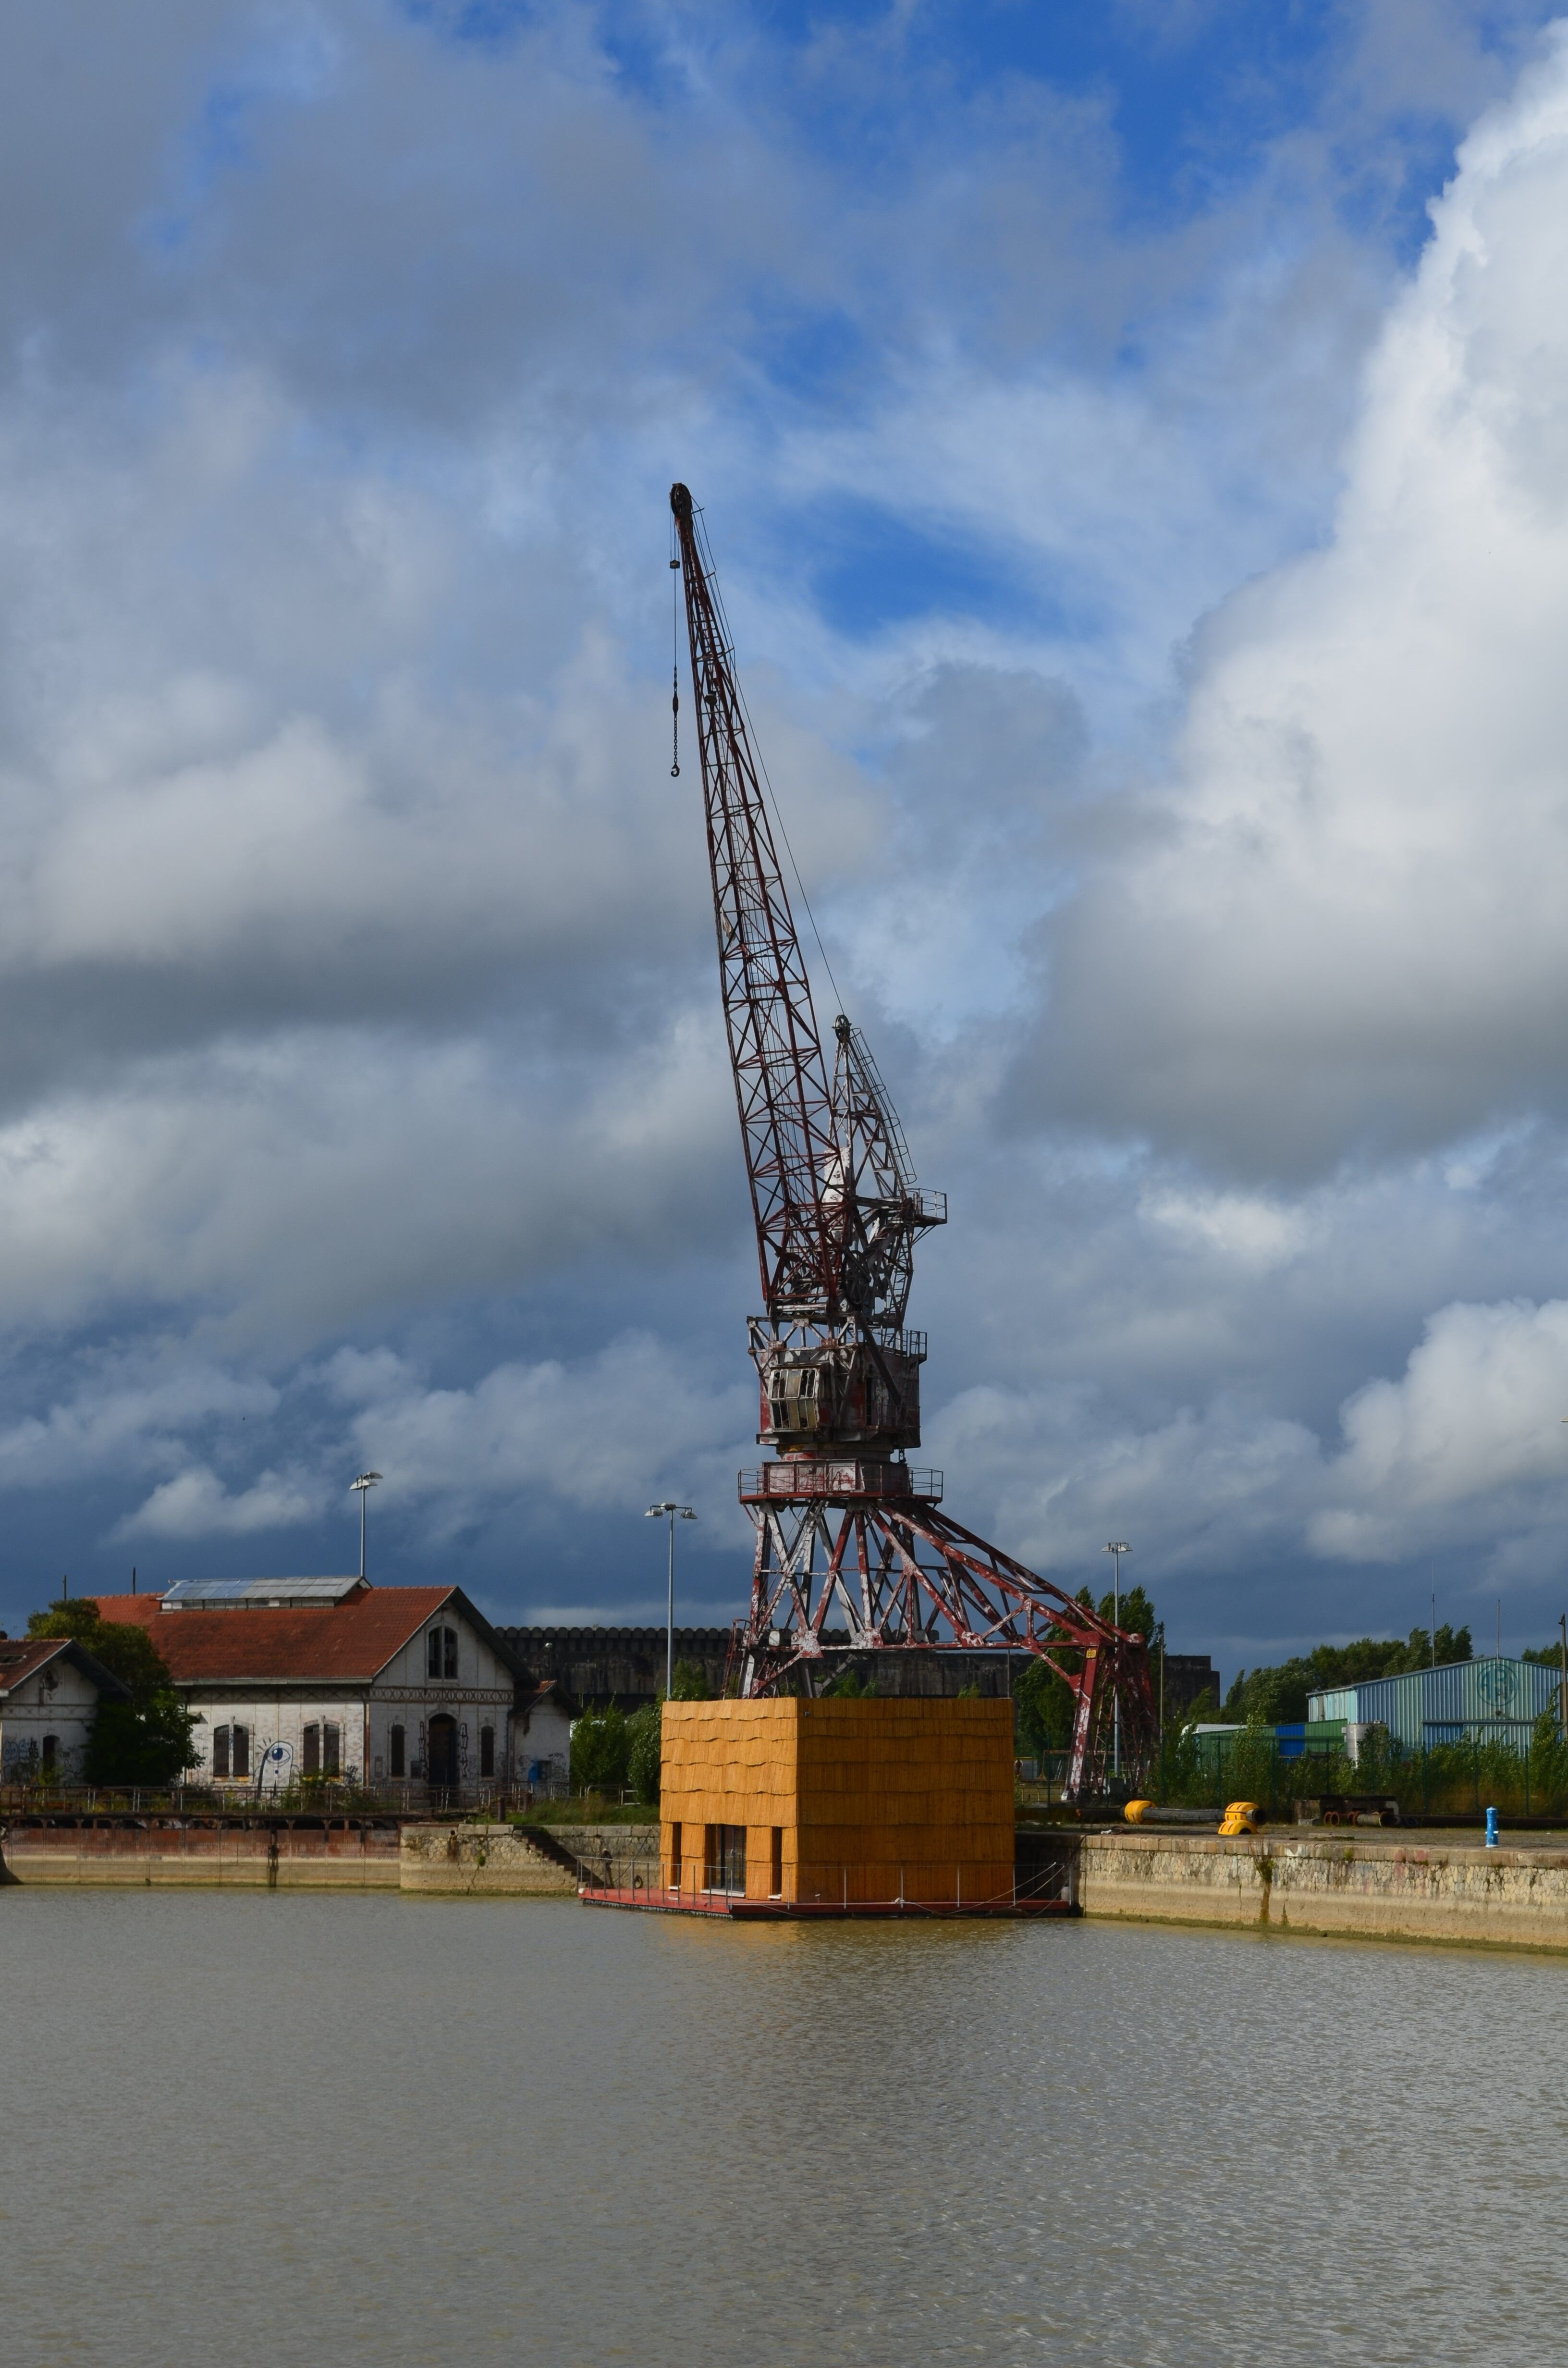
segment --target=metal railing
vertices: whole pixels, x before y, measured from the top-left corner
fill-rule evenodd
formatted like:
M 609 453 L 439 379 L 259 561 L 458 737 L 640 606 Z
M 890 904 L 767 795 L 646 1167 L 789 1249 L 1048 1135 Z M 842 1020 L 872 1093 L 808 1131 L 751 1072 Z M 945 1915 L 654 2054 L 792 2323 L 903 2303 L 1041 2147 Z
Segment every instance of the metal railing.
M 863 1497 L 880 1501 L 899 1500 L 938 1501 L 943 1494 L 944 1474 L 933 1469 L 916 1470 L 901 1463 L 867 1463 L 802 1457 L 785 1459 L 738 1474 L 738 1496 L 742 1502 Z

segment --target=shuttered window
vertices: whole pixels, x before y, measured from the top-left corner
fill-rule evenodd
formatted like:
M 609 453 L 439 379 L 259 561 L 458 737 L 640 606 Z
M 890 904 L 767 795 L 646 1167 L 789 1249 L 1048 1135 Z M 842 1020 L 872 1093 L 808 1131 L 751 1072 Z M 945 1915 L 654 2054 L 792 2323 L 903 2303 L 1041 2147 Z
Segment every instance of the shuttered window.
M 324 1775 L 335 1778 L 340 1772 L 341 1761 L 341 1727 L 335 1723 L 326 1723 L 323 1728 L 324 1747 Z
M 321 1773 L 321 1730 L 319 1725 L 313 1723 L 305 1725 L 302 1738 L 303 1772 L 308 1776 Z
M 230 1772 L 230 1729 L 225 1725 L 214 1728 L 212 1739 L 212 1759 L 214 1778 L 226 1779 Z
M 235 1778 L 248 1778 L 250 1773 L 249 1752 L 250 1735 L 247 1727 L 236 1724 L 233 1729 L 233 1737 L 231 1761 L 232 1772 Z

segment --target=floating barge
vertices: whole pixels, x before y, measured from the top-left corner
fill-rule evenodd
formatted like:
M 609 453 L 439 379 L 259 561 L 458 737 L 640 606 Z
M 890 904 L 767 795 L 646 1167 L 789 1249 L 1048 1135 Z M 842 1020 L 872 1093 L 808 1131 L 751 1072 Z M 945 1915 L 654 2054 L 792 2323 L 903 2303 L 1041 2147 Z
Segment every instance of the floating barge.
M 1016 1920 L 1049 1917 L 1074 1917 L 1082 1911 L 1066 1896 L 1007 1896 L 988 1899 L 928 1901 L 847 1899 L 803 1902 L 778 1898 L 761 1899 L 718 1892 L 685 1895 L 638 1886 L 632 1889 L 584 1885 L 578 1895 L 582 1904 L 640 1912 L 750 1922 L 846 1920 Z

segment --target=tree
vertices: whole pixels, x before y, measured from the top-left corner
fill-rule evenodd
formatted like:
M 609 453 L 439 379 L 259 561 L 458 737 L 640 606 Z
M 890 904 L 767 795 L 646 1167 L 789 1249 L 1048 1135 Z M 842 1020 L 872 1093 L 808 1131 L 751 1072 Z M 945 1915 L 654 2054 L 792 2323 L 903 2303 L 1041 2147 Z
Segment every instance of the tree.
M 1294 1724 L 1305 1721 L 1309 1693 L 1424 1668 L 1436 1661 L 1438 1667 L 1472 1658 L 1471 1630 L 1444 1624 L 1433 1632 L 1424 1627 L 1413 1629 L 1407 1640 L 1364 1638 L 1343 1646 L 1319 1645 L 1309 1654 L 1277 1664 L 1239 1672 L 1225 1698 L 1224 1717 L 1254 1724 Z
M 89 1782 L 109 1785 L 165 1786 L 196 1763 L 191 1738 L 196 1721 L 183 1707 L 166 1666 L 146 1630 L 135 1622 L 106 1622 L 90 1599 L 62 1600 L 28 1618 L 30 1637 L 72 1637 L 127 1687 L 131 1700 L 101 1702 L 87 1747 L 84 1774 Z
M 570 1744 L 571 1782 L 582 1791 L 602 1792 L 619 1788 L 626 1782 L 631 1748 L 627 1719 L 613 1702 L 605 1711 L 586 1713 L 573 1725 Z
M 629 1745 L 627 1775 L 638 1801 L 646 1806 L 656 1806 L 660 1801 L 662 1756 L 662 1703 L 655 1702 L 638 1709 L 626 1723 Z
M 675 1664 L 670 1691 L 672 1699 L 678 1701 L 704 1701 L 710 1698 L 710 1691 L 703 1666 L 698 1662 L 683 1659 Z

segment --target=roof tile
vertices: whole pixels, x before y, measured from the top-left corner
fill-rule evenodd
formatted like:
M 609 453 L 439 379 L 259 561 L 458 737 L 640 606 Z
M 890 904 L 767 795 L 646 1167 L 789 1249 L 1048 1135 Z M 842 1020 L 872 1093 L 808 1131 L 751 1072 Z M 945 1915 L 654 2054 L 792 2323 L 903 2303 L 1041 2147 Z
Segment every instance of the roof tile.
M 158 1595 L 102 1596 L 94 1599 L 104 1621 L 144 1625 L 176 1684 L 252 1680 L 370 1680 L 458 1590 L 450 1587 L 373 1588 L 351 1602 L 323 1608 L 184 1610 L 164 1613 Z

